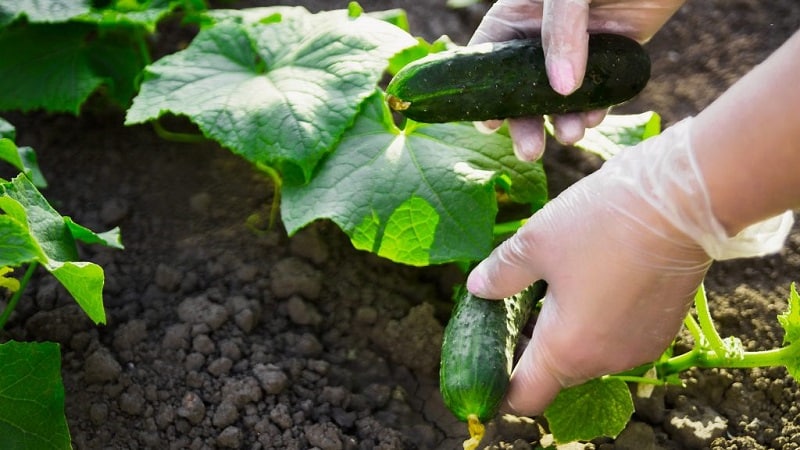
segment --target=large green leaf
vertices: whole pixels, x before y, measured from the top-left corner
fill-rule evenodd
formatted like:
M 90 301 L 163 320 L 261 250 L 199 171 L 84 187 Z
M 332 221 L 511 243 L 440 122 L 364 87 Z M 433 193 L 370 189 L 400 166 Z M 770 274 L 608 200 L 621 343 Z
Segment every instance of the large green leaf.
M 25 449 L 58 450 L 71 448 L 69 432 L 64 411 L 64 388 L 61 380 L 60 367 L 61 356 L 58 344 L 46 342 L 42 343 L 25 343 L 10 341 L 0 345 L 0 425 L 0 449 Z
M 127 114 L 126 123 L 133 124 L 155 119 L 166 112 L 188 116 L 204 134 L 251 161 L 277 167 L 288 181 L 307 181 L 317 163 L 336 143 L 355 117 L 363 100 L 372 94 L 392 55 L 418 43 L 407 32 L 386 22 L 364 15 L 354 18 L 348 16 L 347 11 L 330 11 L 316 14 L 260 8 L 259 13 L 265 19 L 260 21 L 247 14 L 243 20 L 220 20 L 200 32 L 187 49 L 161 59 L 147 68 L 141 90 Z
M 127 105 L 133 95 L 138 90 L 137 78 L 145 63 L 132 35 L 110 32 L 98 33 L 96 25 L 72 22 L 55 24 L 18 24 L 0 32 L 0 92 L 14 92 L 10 95 L 0 96 L 0 110 L 20 109 L 24 111 L 41 108 L 49 111 L 78 113 L 80 107 L 93 92 L 103 85 L 107 87 L 110 96 L 122 105 Z
M 618 378 L 609 377 L 590 380 L 585 383 L 562 390 L 544 413 L 554 437 L 558 443 L 563 443 L 575 441 L 586 441 L 601 437 L 616 437 L 625 427 L 634 411 L 634 406 L 630 391 L 626 383 Z
M 470 124 L 460 123 L 426 125 L 412 124 L 400 131 L 394 124 L 382 93 L 378 92 L 365 105 L 363 113 L 343 137 L 335 151 L 321 163 L 313 179 L 305 186 L 285 186 L 281 206 L 283 222 L 291 234 L 315 219 L 331 219 L 349 235 L 355 247 L 407 264 L 424 265 L 455 261 L 475 260 L 485 257 L 493 246 L 493 227 L 497 210 L 495 186 L 499 183 L 506 187 L 510 196 L 517 202 L 528 203 L 537 209 L 546 199 L 546 180 L 540 163 L 520 163 L 513 154 L 511 140 L 499 134 L 486 135 L 479 132 Z

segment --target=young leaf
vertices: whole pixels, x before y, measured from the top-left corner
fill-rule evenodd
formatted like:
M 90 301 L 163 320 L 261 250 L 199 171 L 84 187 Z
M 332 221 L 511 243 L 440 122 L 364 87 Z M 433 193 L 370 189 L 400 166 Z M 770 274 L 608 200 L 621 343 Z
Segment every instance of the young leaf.
M 25 262 L 38 261 L 54 276 L 61 282 L 91 319 L 96 323 L 105 323 L 106 319 L 102 299 L 104 276 L 102 268 L 92 263 L 77 261 L 77 250 L 75 238 L 94 243 L 100 243 L 117 247 L 121 246 L 116 229 L 106 234 L 96 234 L 57 213 L 26 176 L 21 175 L 9 182 L 0 183 L 0 207 L 6 214 L 0 216 L 0 243 L 8 248 L 0 248 L 4 250 L 0 256 L 0 265 L 15 266 Z
M 556 442 L 563 443 L 582 440 L 586 441 L 601 437 L 616 437 L 625 427 L 629 421 L 634 409 L 633 401 L 627 385 L 624 381 L 614 378 L 597 378 L 583 384 L 562 390 L 544 413 L 554 438 Z
M 63 218 L 69 229 L 71 234 L 75 239 L 87 244 L 100 244 L 109 247 L 119 249 L 124 249 L 121 239 L 120 231 L 118 227 L 112 229 L 105 232 L 97 233 L 73 221 L 70 217 L 64 216 Z
M 106 319 L 102 295 L 104 283 L 104 273 L 103 268 L 91 262 L 51 261 L 45 268 L 62 284 L 92 321 L 96 324 L 106 324 Z
M 0 345 L 0 359 L 3 369 L 0 373 L 0 449 L 26 449 L 59 450 L 71 448 L 69 431 L 64 413 L 64 388 L 61 380 L 60 367 L 61 356 L 58 344 L 47 342 L 39 343 L 10 341 Z
M 255 163 L 262 163 L 279 169 L 288 181 L 307 182 L 318 161 L 331 149 L 354 119 L 363 100 L 372 94 L 392 55 L 417 43 L 409 34 L 394 26 L 366 15 L 350 19 L 345 9 L 311 14 L 286 14 L 277 23 L 273 14 L 268 22 L 221 20 L 202 30 L 186 50 L 163 58 L 147 68 L 141 90 L 127 114 L 126 124 L 134 124 L 154 119 L 167 112 L 187 116 L 196 123 L 204 134 Z
M 796 284 L 792 283 L 790 287 L 790 294 L 788 300 L 788 306 L 786 311 L 778 316 L 778 320 L 784 331 L 783 345 L 786 345 L 800 341 L 800 296 L 797 291 Z
M 31 179 L 35 186 L 42 188 L 46 187 L 47 183 L 39 167 L 34 151 L 29 147 L 18 147 L 9 139 L 0 137 L 0 159 L 12 165 Z
M 351 129 L 347 131 L 334 152 L 321 163 L 313 179 L 306 186 L 288 185 L 284 186 L 281 209 L 283 222 L 290 234 L 316 219 L 331 219 L 350 236 L 354 246 L 406 264 L 425 265 L 452 261 L 475 260 L 485 257 L 493 247 L 493 226 L 497 208 L 495 188 L 499 177 L 509 184 L 509 196 L 517 202 L 541 206 L 546 198 L 546 180 L 540 163 L 522 163 L 513 156 L 510 139 L 499 134 L 483 135 L 470 124 L 460 123 L 424 125 L 413 124 L 400 131 L 395 125 L 382 93 L 378 92 L 364 104 L 364 110 Z

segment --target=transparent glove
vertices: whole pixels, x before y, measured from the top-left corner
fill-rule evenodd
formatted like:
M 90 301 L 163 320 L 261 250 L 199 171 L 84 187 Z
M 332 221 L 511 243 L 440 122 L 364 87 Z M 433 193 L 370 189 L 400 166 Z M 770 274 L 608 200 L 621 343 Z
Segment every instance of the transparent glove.
M 622 371 L 657 358 L 676 335 L 712 259 L 759 255 L 780 250 L 792 224 L 791 212 L 747 228 L 731 239 L 713 215 L 707 189 L 692 150 L 689 137 L 692 119 L 686 119 L 658 136 L 620 153 L 594 173 L 577 182 L 548 204 L 474 269 L 467 281 L 468 290 L 485 298 L 500 298 L 512 295 L 540 278 L 550 284 L 531 340 L 513 373 L 506 404 L 513 412 L 529 415 L 541 413 L 560 389 L 605 374 Z
M 577 89 L 584 77 L 588 50 L 588 32 L 607 32 L 625 35 L 642 43 L 649 39 L 686 0 L 498 0 L 488 12 L 470 40 L 470 44 L 501 41 L 542 35 L 546 61 L 546 66 L 550 83 L 557 92 L 566 95 Z M 543 152 L 545 139 L 542 117 L 512 119 L 508 121 L 516 156 L 522 160 L 537 160 Z M 566 114 L 553 117 L 556 139 L 565 144 L 571 144 L 581 139 L 586 128 L 590 128 L 600 123 L 606 114 L 604 110 L 585 113 Z M 481 129 L 494 129 L 500 125 L 496 120 L 482 123 Z

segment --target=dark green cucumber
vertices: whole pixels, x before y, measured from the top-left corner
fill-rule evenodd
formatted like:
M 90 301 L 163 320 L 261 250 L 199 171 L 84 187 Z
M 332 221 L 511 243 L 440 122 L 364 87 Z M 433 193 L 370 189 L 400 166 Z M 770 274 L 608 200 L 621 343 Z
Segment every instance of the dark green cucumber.
M 521 330 L 528 320 L 532 307 L 544 294 L 547 285 L 541 280 L 521 293 L 503 300 L 488 300 L 477 297 L 462 288 L 456 296 L 456 305 L 444 332 L 440 370 L 440 390 L 447 408 L 460 420 L 466 421 L 474 414 L 482 423 L 495 416 L 508 387 L 513 361 L 515 347 Z
M 525 39 L 463 47 L 453 50 L 433 54 L 408 64 L 393 77 L 386 89 L 388 102 L 391 108 L 416 121 L 427 122 L 477 121 L 515 117 L 588 111 L 607 108 L 631 99 L 644 88 L 650 78 L 650 58 L 638 43 L 624 36 L 609 34 L 594 34 L 589 36 L 589 52 L 585 77 L 580 88 L 569 96 L 563 96 L 552 89 L 547 77 L 541 39 Z

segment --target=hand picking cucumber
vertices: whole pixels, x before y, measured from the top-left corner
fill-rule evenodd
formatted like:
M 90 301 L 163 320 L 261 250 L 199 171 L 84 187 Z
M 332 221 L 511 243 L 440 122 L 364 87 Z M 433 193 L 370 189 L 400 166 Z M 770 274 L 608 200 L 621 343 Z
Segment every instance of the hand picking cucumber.
M 388 103 L 391 108 L 416 121 L 430 123 L 460 121 L 472 121 L 588 111 L 607 108 L 631 99 L 644 88 L 650 78 L 650 58 L 638 43 L 624 36 L 611 34 L 594 34 L 589 36 L 589 52 L 585 77 L 580 88 L 568 96 L 563 96 L 552 89 L 547 77 L 541 39 L 522 39 L 496 43 L 486 43 L 433 54 L 406 65 L 392 79 L 386 89 Z
M 474 448 L 467 443 L 477 444 L 482 434 L 482 423 L 494 417 L 507 390 L 513 362 L 514 352 L 520 332 L 528 320 L 533 306 L 545 294 L 546 282 L 539 281 L 521 293 L 503 300 L 487 300 L 474 296 L 462 287 L 457 295 L 457 303 L 446 327 L 442 346 L 440 372 L 440 390 L 447 408 L 460 420 L 468 422 L 472 439 L 464 443 L 466 448 Z

